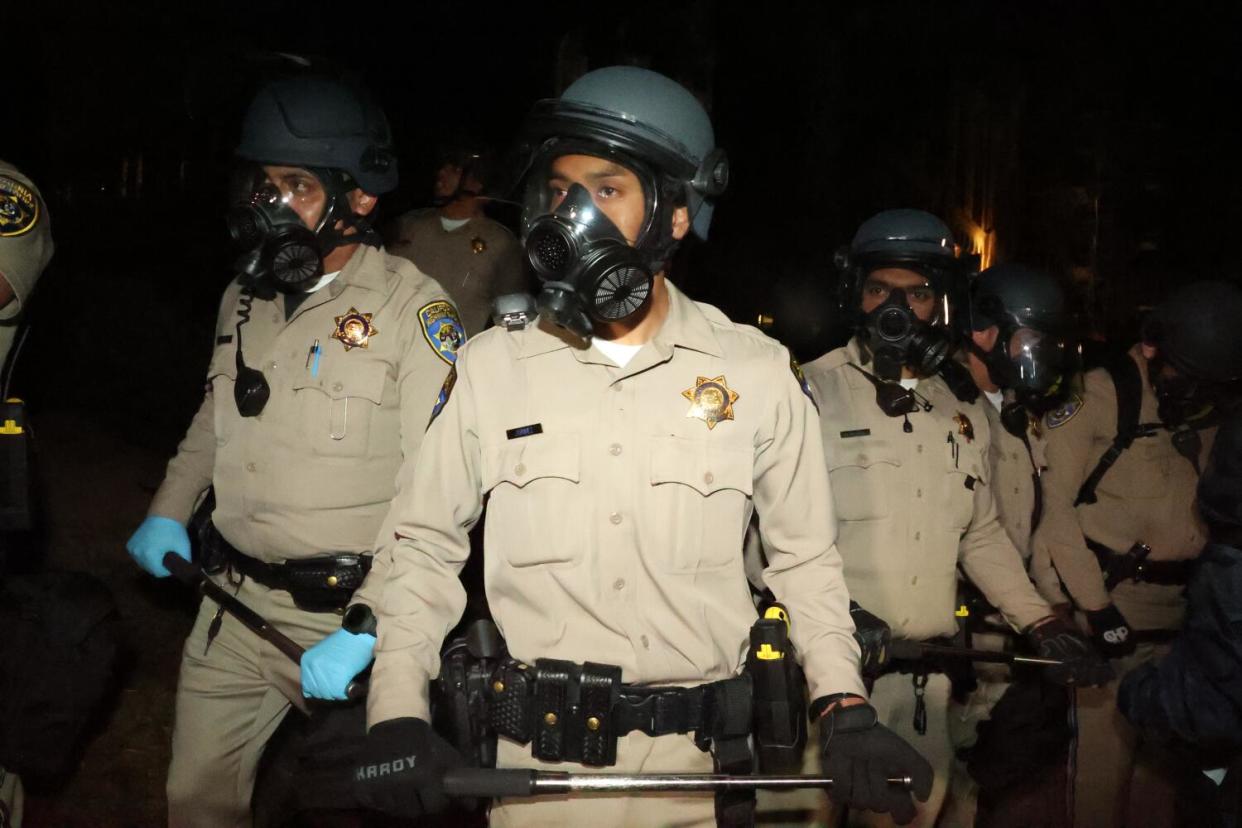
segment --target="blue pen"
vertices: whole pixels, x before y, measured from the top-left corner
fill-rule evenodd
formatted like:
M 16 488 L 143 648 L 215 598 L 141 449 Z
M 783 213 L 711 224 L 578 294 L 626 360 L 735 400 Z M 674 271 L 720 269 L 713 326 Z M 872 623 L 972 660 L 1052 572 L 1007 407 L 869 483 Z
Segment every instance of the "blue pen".
M 320 341 L 316 338 L 311 350 L 313 361 L 311 367 L 311 374 L 313 378 L 317 378 L 322 350 L 320 345 Z

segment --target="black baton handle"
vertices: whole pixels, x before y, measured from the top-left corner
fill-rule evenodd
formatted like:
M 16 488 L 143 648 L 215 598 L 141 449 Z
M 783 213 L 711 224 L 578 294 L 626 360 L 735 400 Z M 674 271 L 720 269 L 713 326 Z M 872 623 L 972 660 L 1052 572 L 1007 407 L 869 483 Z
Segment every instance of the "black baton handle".
M 197 566 L 174 552 L 165 552 L 162 562 L 172 575 L 182 582 L 192 586 L 197 586 L 202 593 L 214 601 L 262 639 L 266 640 L 293 662 L 300 665 L 305 649 L 272 626 L 261 616 L 214 582 Z M 367 695 L 367 682 L 355 679 L 349 682 L 346 689 L 347 700 L 357 700 Z
M 524 797 L 534 795 L 536 771 L 527 769 L 456 768 L 446 772 L 444 779 L 444 790 L 447 795 L 453 797 L 477 797 L 481 798 Z

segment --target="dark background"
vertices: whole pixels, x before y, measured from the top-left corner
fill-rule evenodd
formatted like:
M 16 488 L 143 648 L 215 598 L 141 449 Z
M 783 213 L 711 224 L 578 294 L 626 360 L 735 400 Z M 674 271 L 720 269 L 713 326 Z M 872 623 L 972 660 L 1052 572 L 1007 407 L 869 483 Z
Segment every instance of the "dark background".
M 389 217 L 428 200 L 435 147 L 449 132 L 474 132 L 503 147 L 534 100 L 555 95 L 586 69 L 620 62 L 644 65 L 675 77 L 701 96 L 733 161 L 733 183 L 719 205 L 710 244 L 685 247 L 672 276 L 692 294 L 751 324 L 763 313 L 803 361 L 820 355 L 832 339 L 833 253 L 872 212 L 898 206 L 925 208 L 949 221 L 963 250 L 987 263 L 1019 260 L 1051 268 L 1071 286 L 1087 334 L 1129 344 L 1144 310 L 1188 279 L 1236 275 L 1242 198 L 1240 8 L 1238 3 L 954 2 L 899 0 L 841 3 L 724 2 L 532 3 L 407 2 L 403 3 L 28 3 L 0 0 L 0 154 L 35 178 L 50 205 L 57 253 L 29 308 L 30 331 L 13 389 L 30 402 L 44 481 L 42 546 L 50 564 L 97 574 L 114 590 L 130 650 L 115 702 L 102 717 L 72 779 L 30 783 L 27 826 L 157 825 L 164 820 L 163 788 L 179 650 L 193 613 L 192 596 L 140 575 L 122 549 L 162 477 L 163 467 L 199 403 L 218 297 L 231 275 L 223 218 L 230 158 L 242 112 L 253 88 L 291 53 L 358 76 L 384 105 L 397 136 L 403 182 L 380 206 Z
M 645 65 L 680 79 L 706 102 L 733 163 L 733 185 L 720 204 L 711 243 L 684 251 L 673 278 L 746 323 L 765 312 L 803 360 L 816 357 L 830 340 L 831 254 L 866 216 L 884 207 L 920 206 L 949 220 L 963 249 L 990 262 L 1021 260 L 1050 267 L 1070 282 L 1090 333 L 1126 342 L 1143 310 L 1186 279 L 1234 273 L 1242 177 L 1236 114 L 1242 90 L 1237 3 L 925 2 L 898 0 L 846 3 L 631 2 L 618 7 L 554 1 L 536 4 L 436 2 L 395 4 L 229 3 L 55 3 L 0 11 L 5 66 L 0 154 L 26 169 L 41 185 L 52 211 L 58 252 L 30 313 L 35 327 L 17 381 L 36 405 L 85 405 L 110 422 L 143 424 L 129 436 L 167 444 L 182 430 L 197 402 L 217 297 L 231 274 L 222 220 L 226 174 L 240 116 L 256 83 L 279 66 L 278 52 L 295 53 L 360 77 L 385 106 L 399 142 L 403 186 L 380 205 L 389 217 L 427 200 L 435 145 L 448 131 L 470 131 L 504 147 L 532 101 L 556 94 L 585 69 L 617 62 Z

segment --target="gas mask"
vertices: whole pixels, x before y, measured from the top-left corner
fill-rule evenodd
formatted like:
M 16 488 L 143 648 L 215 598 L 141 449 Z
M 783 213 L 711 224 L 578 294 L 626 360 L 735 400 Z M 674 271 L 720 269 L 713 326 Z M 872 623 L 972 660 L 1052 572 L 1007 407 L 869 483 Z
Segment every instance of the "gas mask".
M 621 232 L 604 213 L 596 208 L 590 194 L 582 185 L 574 183 L 554 212 L 535 218 L 526 234 L 525 246 L 529 261 L 543 285 L 536 301 L 540 316 L 586 340 L 593 333 L 593 320 L 610 322 L 625 319 L 638 311 L 650 297 L 653 275 L 651 266 L 640 251 L 628 244 Z
M 944 330 L 937 328 L 918 318 L 909 305 L 903 288 L 892 288 L 883 304 L 864 315 L 860 336 L 871 356 L 877 376 L 885 380 L 900 380 L 903 367 L 909 367 L 922 377 L 935 374 L 950 353 L 951 344 Z
M 1188 424 L 1195 425 L 1211 414 L 1216 404 L 1220 389 L 1215 384 L 1203 382 L 1173 370 L 1165 370 L 1166 363 L 1158 357 L 1149 362 L 1149 371 L 1152 378 L 1153 390 L 1157 400 L 1159 420 L 1171 431 Z

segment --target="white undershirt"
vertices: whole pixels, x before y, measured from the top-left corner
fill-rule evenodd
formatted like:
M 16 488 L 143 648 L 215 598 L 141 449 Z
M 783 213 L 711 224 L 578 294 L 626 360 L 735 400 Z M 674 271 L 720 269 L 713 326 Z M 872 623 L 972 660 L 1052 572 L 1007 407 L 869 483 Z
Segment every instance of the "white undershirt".
M 984 395 L 993 405 L 998 412 L 1002 409 L 1003 401 L 1003 391 L 999 390 L 993 391 L 983 391 Z
M 460 219 L 450 219 L 440 216 L 439 220 L 443 228 L 447 232 L 451 232 L 463 226 L 471 220 L 470 218 Z
M 614 341 L 597 338 L 592 338 L 592 343 L 596 348 L 620 367 L 624 368 L 642 348 L 642 344 L 635 345 L 618 343 Z
M 340 270 L 324 274 L 316 284 L 304 292 L 308 294 L 314 293 L 325 287 L 329 284 L 339 275 Z
M 901 378 L 899 381 L 901 386 L 908 390 L 912 390 L 916 389 L 919 382 L 918 378 Z

